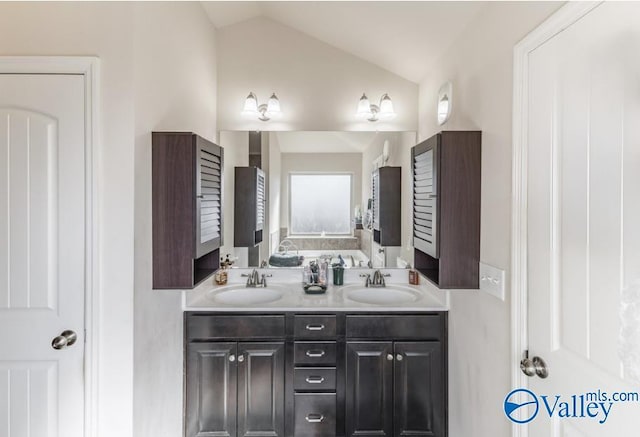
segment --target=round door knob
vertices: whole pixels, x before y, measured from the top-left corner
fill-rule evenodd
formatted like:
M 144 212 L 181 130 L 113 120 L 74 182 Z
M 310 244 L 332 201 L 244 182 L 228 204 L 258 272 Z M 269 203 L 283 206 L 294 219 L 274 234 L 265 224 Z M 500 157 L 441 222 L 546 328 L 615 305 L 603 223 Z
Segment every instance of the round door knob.
M 230 362 L 234 362 L 236 358 L 235 355 L 231 354 L 230 356 L 229 354 L 229 360 Z
M 238 358 L 238 362 L 244 362 L 245 358 L 244 355 L 239 355 Z
M 520 363 L 520 367 L 522 371 L 526 376 L 531 377 L 535 375 L 536 373 L 535 367 L 533 364 L 532 360 L 528 358 L 523 358 Z
M 387 359 L 388 361 L 392 361 L 394 358 L 392 354 L 387 354 Z
M 71 346 L 76 343 L 77 339 L 77 335 L 74 331 L 70 330 L 65 330 L 58 336 L 54 337 L 51 344 L 53 349 L 58 350 Z
M 548 377 L 549 376 L 549 372 L 548 367 L 545 361 L 541 358 L 537 356 L 534 356 L 532 360 L 532 364 L 533 364 L 535 370 L 535 374 L 542 379 L 544 379 Z
M 401 354 L 397 354 L 396 359 L 398 361 L 402 361 L 403 359 L 403 355 Z

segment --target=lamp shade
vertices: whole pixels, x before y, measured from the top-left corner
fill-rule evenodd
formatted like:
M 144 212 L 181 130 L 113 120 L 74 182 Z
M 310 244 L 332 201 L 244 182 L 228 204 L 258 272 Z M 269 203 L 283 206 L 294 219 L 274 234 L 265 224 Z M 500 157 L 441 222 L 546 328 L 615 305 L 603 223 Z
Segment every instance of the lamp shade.
M 378 115 L 381 119 L 390 119 L 395 117 L 395 113 L 392 101 L 388 94 L 385 93 L 382 97 L 380 103 L 380 109 Z
M 279 100 L 275 93 L 274 92 L 270 98 L 269 98 L 267 106 L 267 111 L 269 114 L 276 115 L 281 113 L 280 104 Z
M 364 92 L 358 103 L 356 115 L 364 118 L 371 117 L 372 114 L 369 100 Z
M 243 113 L 246 114 L 254 114 L 258 112 L 258 106 L 257 99 L 254 93 L 252 91 L 247 97 L 245 101 L 244 106 Z

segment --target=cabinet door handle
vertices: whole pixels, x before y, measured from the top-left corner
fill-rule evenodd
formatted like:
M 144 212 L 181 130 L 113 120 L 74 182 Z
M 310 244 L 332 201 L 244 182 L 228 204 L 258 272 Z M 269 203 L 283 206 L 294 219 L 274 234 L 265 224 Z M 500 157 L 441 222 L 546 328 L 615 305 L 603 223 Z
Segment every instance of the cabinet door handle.
M 325 329 L 325 325 L 323 324 L 307 324 L 306 326 L 306 330 L 311 331 L 320 331 Z
M 392 354 L 387 354 L 386 358 L 387 358 L 388 361 L 393 361 L 394 358 Z
M 403 359 L 403 355 L 401 354 L 397 354 L 396 359 L 398 361 L 402 361 Z
M 324 377 L 318 376 L 309 376 L 306 378 L 306 382 L 310 384 L 320 384 L 325 381 Z
M 310 423 L 321 423 L 324 419 L 324 415 L 320 414 L 308 414 L 305 418 L 306 421 Z
M 307 350 L 305 354 L 309 357 L 317 358 L 315 357 L 322 357 L 325 355 L 325 351 L 321 350 Z
M 230 362 L 234 362 L 236 358 L 234 354 L 229 355 L 229 358 L 228 358 Z

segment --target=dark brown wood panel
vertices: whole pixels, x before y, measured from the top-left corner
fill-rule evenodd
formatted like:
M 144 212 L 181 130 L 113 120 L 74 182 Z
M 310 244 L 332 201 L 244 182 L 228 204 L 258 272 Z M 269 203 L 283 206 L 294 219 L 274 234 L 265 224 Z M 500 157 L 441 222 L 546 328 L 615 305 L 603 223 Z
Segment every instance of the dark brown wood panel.
M 412 150 L 412 164 L 415 156 L 431 149 L 438 150 L 434 156 L 436 160 L 437 178 L 436 211 L 434 219 L 437 246 L 436 250 L 421 248 L 419 244 L 415 243 L 414 265 L 428 279 L 441 288 L 459 289 L 464 288 L 477 289 L 479 284 L 481 190 L 481 131 L 444 131 L 415 146 Z M 414 238 L 420 235 L 422 223 L 417 223 L 414 216 Z M 414 191 L 414 204 L 418 201 Z
M 393 342 L 351 342 L 347 341 L 346 370 L 346 419 L 347 437 L 389 437 L 393 436 L 393 363 L 387 356 L 393 353 Z
M 444 437 L 446 433 L 446 382 L 443 377 L 443 354 L 441 342 L 395 342 L 394 347 L 395 356 L 394 363 L 394 435 L 398 437 L 412 436 L 419 437 Z
M 368 315 L 347 315 L 346 328 L 347 337 L 353 339 L 378 339 L 382 340 L 391 338 L 400 340 L 407 339 L 429 339 L 438 340 L 442 337 L 444 328 L 443 317 L 437 313 L 425 315 L 382 315 L 378 316 Z
M 285 347 L 284 342 L 272 343 L 263 342 L 255 343 L 238 343 L 238 437 L 284 437 L 285 410 L 284 391 L 285 367 Z
M 152 197 L 153 289 L 190 289 L 214 273 L 219 267 L 219 248 L 221 244 L 223 207 L 222 191 L 223 169 L 223 149 L 191 132 L 152 132 Z M 201 156 L 206 152 L 209 162 Z
M 236 436 L 236 410 L 237 370 L 235 360 L 231 362 L 230 357 L 236 355 L 236 343 L 217 343 L 192 343 L 187 345 L 186 369 L 185 432 L 186 437 L 214 436 Z
M 187 337 L 188 341 L 197 340 L 222 339 L 243 339 L 264 338 L 269 339 L 284 338 L 285 334 L 285 315 L 213 315 L 206 313 L 190 313 L 186 320 Z

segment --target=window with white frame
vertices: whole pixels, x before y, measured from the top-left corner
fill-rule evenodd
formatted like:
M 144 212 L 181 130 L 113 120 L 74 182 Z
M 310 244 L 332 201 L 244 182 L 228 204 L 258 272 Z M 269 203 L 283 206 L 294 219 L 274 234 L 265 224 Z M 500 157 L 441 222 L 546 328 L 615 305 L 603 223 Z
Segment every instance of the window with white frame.
M 350 222 L 352 206 L 351 202 L 352 184 L 352 174 L 290 174 L 289 183 L 290 198 L 289 219 L 289 233 L 295 235 L 343 235 L 351 233 L 351 226 Z

